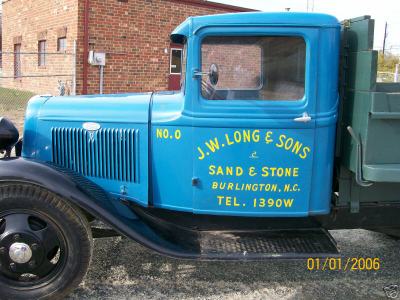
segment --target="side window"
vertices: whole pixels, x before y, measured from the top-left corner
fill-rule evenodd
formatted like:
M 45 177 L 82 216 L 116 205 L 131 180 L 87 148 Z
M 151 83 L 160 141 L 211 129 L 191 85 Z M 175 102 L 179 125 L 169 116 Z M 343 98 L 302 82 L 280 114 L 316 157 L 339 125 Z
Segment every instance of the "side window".
M 304 39 L 300 37 L 270 36 L 251 37 L 247 36 L 238 37 L 214 36 L 203 39 L 201 50 L 202 72 L 208 72 L 212 64 L 216 65 L 218 70 L 218 82 L 212 85 L 207 75 L 202 77 L 202 96 L 207 100 L 300 100 L 304 97 L 305 85 L 306 45 Z
M 38 42 L 38 66 L 45 66 L 46 64 L 46 40 L 42 40 Z
M 17 78 L 21 77 L 22 76 L 21 67 L 21 44 L 15 44 L 14 47 L 14 77 Z
M 170 74 L 181 74 L 182 68 L 182 49 L 172 48 L 170 52 L 171 53 L 170 62 Z

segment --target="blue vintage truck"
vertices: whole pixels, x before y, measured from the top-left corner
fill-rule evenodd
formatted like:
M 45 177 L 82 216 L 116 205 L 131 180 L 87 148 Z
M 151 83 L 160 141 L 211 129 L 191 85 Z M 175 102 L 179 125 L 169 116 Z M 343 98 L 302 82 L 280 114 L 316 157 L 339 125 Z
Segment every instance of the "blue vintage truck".
M 400 237 L 400 83 L 376 83 L 377 52 L 372 50 L 374 23 L 368 15 L 340 23 L 332 16 L 320 14 L 258 12 L 196 17 L 189 18 L 172 33 L 171 40 L 184 48 L 181 91 L 175 92 L 66 97 L 37 96 L 29 101 L 22 140 L 12 123 L 3 117 L 0 122 L 0 148 L 7 153 L 0 163 L 0 297 L 10 299 L 60 299 L 80 283 L 88 268 L 92 251 L 92 238 L 116 233 L 124 235 L 157 252 L 168 256 L 187 259 L 226 260 L 257 260 L 275 258 L 304 258 L 340 255 L 328 229 L 363 228 Z M 108 224 L 112 230 L 93 227 L 95 218 Z M 15 150 L 16 157 L 9 156 Z

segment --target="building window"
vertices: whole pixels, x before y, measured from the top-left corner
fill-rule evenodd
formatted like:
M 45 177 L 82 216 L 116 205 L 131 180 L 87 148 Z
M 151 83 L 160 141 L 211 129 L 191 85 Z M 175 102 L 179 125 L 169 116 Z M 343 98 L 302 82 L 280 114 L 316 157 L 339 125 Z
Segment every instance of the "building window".
M 14 47 L 14 77 L 17 78 L 21 77 L 21 44 L 15 44 Z
M 65 52 L 66 50 L 67 45 L 67 41 L 66 37 L 61 37 L 57 39 L 57 51 L 60 52 Z
M 2 67 L 2 39 L 0 34 L 0 70 Z
M 38 42 L 38 66 L 45 66 L 46 64 L 46 40 L 42 40 Z
M 181 74 L 182 64 L 182 49 L 173 48 L 171 49 L 170 66 L 170 74 Z

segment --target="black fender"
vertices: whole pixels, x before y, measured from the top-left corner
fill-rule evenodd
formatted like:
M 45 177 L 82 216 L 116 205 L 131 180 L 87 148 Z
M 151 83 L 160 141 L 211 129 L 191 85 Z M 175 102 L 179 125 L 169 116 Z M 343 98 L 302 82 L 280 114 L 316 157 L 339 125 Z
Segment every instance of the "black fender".
M 161 237 L 139 217 L 133 218 L 128 218 L 118 213 L 117 208 L 113 205 L 109 196 L 102 188 L 81 175 L 69 170 L 61 168 L 53 164 L 20 157 L 14 158 L 0 159 L 0 184 L 13 183 L 24 183 L 39 186 L 55 194 L 79 207 L 110 226 L 116 231 L 125 236 L 132 239 L 146 247 L 166 256 L 184 258 L 197 258 L 197 254 L 189 250 L 182 249 L 175 244 Z

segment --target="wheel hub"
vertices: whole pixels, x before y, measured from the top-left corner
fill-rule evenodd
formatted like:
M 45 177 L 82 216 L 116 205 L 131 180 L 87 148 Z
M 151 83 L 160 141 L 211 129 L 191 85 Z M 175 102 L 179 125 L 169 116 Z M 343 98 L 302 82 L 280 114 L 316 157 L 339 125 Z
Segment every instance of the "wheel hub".
M 26 274 L 30 276 L 30 282 L 38 282 L 52 272 L 58 268 L 60 259 L 56 253 L 62 253 L 62 244 L 58 237 L 57 232 L 50 222 L 41 219 L 33 213 L 18 212 L 9 214 L 2 216 L 2 232 L 0 232 L 0 282 L 2 276 L 7 280 L 12 280 L 17 283 L 26 280 Z
M 22 264 L 26 263 L 30 261 L 32 257 L 32 251 L 30 247 L 26 244 L 24 243 L 16 242 L 11 245 L 9 251 L 9 255 L 11 260 L 16 263 L 21 264 Z

